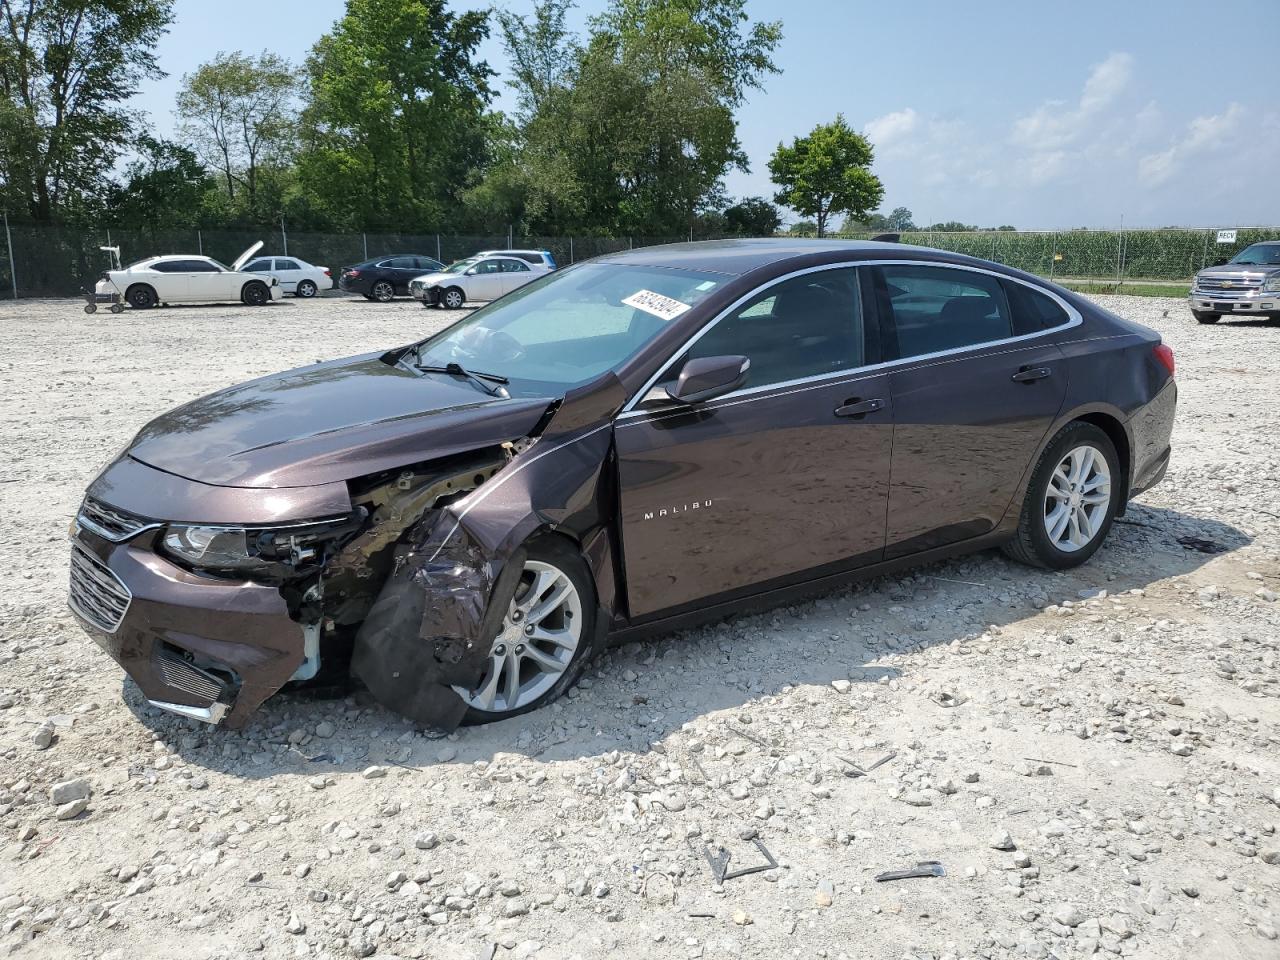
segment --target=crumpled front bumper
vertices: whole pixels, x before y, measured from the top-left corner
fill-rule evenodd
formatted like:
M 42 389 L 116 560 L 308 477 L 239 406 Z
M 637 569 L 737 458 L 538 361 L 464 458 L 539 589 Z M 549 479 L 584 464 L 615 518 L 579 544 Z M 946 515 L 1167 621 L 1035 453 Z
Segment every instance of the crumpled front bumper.
M 260 584 L 200 577 L 175 566 L 152 549 L 157 529 L 116 544 L 76 524 L 74 528 L 68 605 L 85 631 L 123 668 L 153 705 L 182 715 L 235 728 L 242 727 L 255 709 L 294 675 L 304 658 L 304 629 L 291 618 L 278 588 Z

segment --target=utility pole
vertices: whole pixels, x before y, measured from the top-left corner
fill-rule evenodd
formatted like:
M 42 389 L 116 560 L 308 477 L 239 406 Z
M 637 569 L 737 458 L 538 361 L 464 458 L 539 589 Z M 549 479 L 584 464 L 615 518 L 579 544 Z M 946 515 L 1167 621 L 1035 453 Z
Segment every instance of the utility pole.
M 1117 287 L 1121 284 L 1122 280 L 1123 248 L 1124 233 L 1123 222 L 1123 212 L 1120 216 L 1120 223 L 1117 247 Z
M 282 241 L 283 255 L 288 256 L 287 241 L 287 236 L 285 226 L 285 222 L 283 214 L 280 219 Z
M 6 209 L 3 215 L 9 263 L 13 293 L 13 299 L 18 299 L 18 288 L 14 258 L 12 241 Z

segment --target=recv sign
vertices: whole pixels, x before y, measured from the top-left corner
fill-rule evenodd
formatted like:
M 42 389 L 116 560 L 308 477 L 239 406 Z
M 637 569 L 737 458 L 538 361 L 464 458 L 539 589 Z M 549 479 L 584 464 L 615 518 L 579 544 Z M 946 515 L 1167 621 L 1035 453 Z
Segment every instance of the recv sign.
M 1223 244 L 1235 243 L 1237 238 L 1237 229 L 1224 229 L 1217 231 L 1216 243 Z

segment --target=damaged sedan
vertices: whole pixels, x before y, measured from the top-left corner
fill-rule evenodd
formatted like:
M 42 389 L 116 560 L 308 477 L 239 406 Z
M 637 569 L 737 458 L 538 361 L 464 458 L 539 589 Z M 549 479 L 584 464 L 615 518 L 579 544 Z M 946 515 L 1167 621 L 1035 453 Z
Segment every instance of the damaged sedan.
M 89 487 L 72 528 L 69 605 L 83 627 L 124 668 L 155 707 L 238 729 L 281 687 L 356 675 L 383 704 L 421 724 L 444 729 L 519 715 L 558 697 L 604 645 L 951 555 L 997 546 L 1029 564 L 1063 570 L 1089 559 L 1131 497 L 1161 480 L 1168 463 L 1176 395 L 1173 355 L 1156 334 L 1036 277 L 969 257 L 897 244 L 773 239 L 680 244 L 612 254 L 543 276 L 418 343 L 264 377 L 193 401 L 149 423 Z

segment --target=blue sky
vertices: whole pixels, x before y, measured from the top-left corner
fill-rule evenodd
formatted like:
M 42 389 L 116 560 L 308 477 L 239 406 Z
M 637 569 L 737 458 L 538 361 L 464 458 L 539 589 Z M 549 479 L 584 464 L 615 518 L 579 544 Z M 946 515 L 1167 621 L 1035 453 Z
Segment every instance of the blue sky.
M 1127 226 L 1280 224 L 1280 83 L 1274 63 L 1277 0 L 1235 0 L 1229 5 L 1196 2 L 1122 3 L 1081 0 L 1071 4 L 1000 2 L 968 4 L 930 0 L 894 4 L 850 0 L 750 0 L 752 17 L 783 22 L 784 39 L 775 59 L 782 70 L 739 111 L 739 136 L 752 165 L 750 174 L 732 172 L 725 183 L 732 195 L 773 195 L 766 163 L 775 146 L 841 113 L 877 147 L 874 169 L 886 186 L 884 209 L 902 205 L 912 210 L 918 223 L 954 219 L 986 226 L 1008 223 L 1024 228 Z M 176 0 L 176 22 L 158 50 L 168 79 L 147 84 L 137 101 L 164 134 L 172 131 L 172 104 L 181 75 L 221 51 L 270 49 L 297 62 L 343 12 L 343 0 L 277 0 L 269 5 L 241 0 Z M 501 44 L 491 38 L 482 55 L 501 73 L 506 67 Z M 605 6 L 603 0 L 580 0 L 576 23 Z M 495 0 L 495 6 L 527 13 L 533 0 Z M 498 106 L 510 105 L 510 93 L 500 75 Z M 454 8 L 479 7 L 481 3 L 455 0 Z

